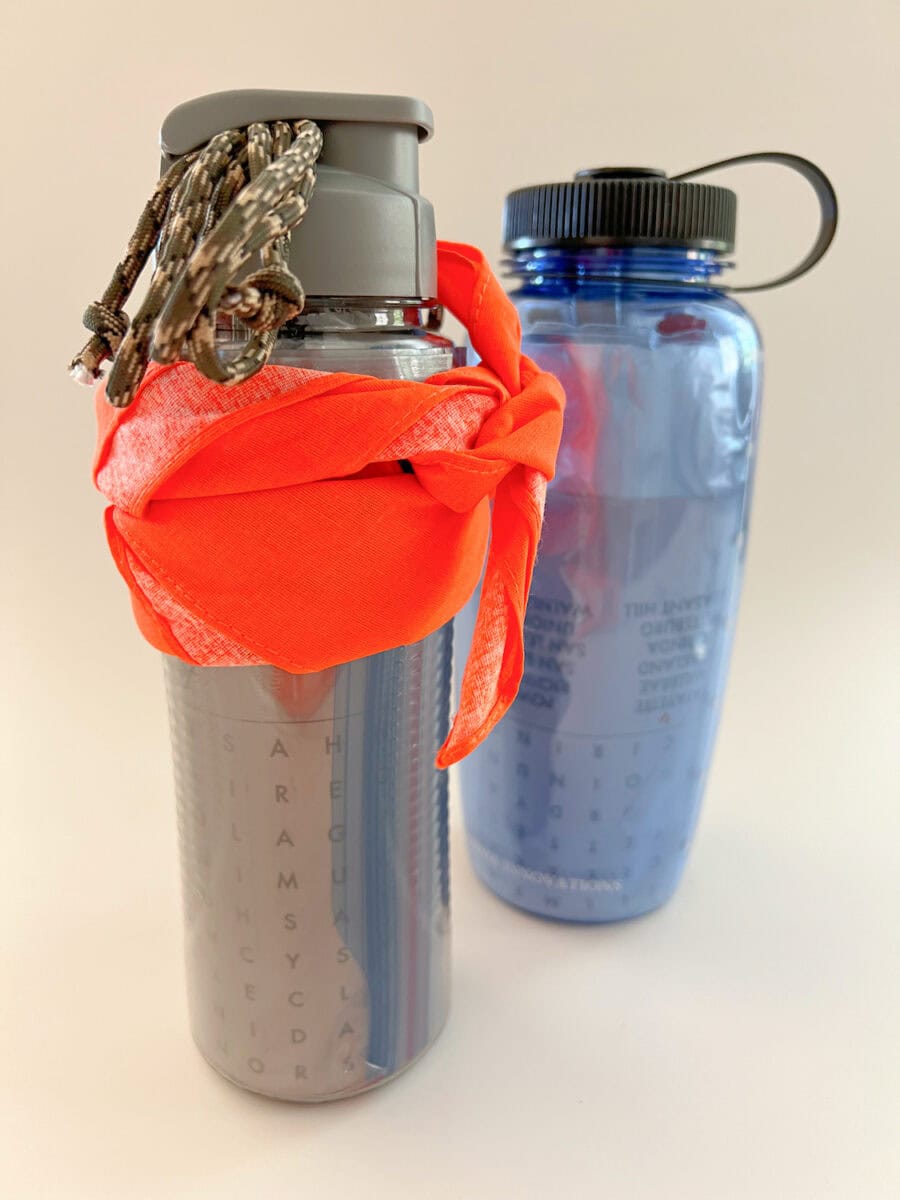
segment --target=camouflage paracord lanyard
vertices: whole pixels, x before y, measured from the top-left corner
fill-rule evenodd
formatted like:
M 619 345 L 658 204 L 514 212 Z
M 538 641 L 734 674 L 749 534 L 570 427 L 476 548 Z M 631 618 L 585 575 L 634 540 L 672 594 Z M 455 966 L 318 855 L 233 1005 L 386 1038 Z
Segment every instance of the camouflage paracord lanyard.
M 239 383 L 256 373 L 268 360 L 280 326 L 303 311 L 304 295 L 300 282 L 287 266 L 288 234 L 304 218 L 315 183 L 315 165 L 322 149 L 322 133 L 312 121 L 258 123 L 217 134 L 205 147 L 177 159 L 161 179 L 139 220 L 125 253 L 100 301 L 89 305 L 82 320 L 93 336 L 69 367 L 77 381 L 92 384 L 101 378 L 103 361 L 113 359 L 105 390 L 108 400 L 119 408 L 131 403 L 150 360 L 167 364 L 187 357 L 209 378 L 225 384 Z M 239 317 L 252 333 L 238 358 L 223 362 L 214 343 L 216 310 Z M 145 299 L 130 326 L 123 308 L 154 247 L 157 251 L 156 267 Z M 237 285 L 234 277 L 259 252 L 263 266 Z

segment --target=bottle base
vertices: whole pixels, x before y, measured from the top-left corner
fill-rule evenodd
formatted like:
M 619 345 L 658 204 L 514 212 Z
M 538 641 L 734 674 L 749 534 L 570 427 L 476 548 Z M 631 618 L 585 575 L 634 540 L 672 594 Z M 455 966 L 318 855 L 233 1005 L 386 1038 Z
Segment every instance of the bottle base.
M 445 1013 L 444 1017 L 431 1040 L 413 1056 L 393 1071 L 355 1082 L 346 1089 L 319 1093 L 313 1091 L 298 1093 L 296 1087 L 273 1085 L 265 1087 L 255 1079 L 240 1077 L 205 1049 L 196 1033 L 192 1033 L 194 1044 L 200 1056 L 211 1069 L 228 1082 L 241 1090 L 263 1098 L 284 1103 L 303 1104 L 321 1104 L 352 1098 L 374 1090 L 392 1082 L 407 1072 L 424 1057 L 437 1041 L 445 1029 L 449 1013 Z
M 661 864 L 652 878 L 627 886 L 625 881 L 569 877 L 522 866 L 492 852 L 469 835 L 468 840 L 469 858 L 476 876 L 483 885 L 499 899 L 520 910 L 547 920 L 583 924 L 606 924 L 638 918 L 661 908 L 673 897 L 681 880 L 685 863 L 684 855 L 669 864 Z

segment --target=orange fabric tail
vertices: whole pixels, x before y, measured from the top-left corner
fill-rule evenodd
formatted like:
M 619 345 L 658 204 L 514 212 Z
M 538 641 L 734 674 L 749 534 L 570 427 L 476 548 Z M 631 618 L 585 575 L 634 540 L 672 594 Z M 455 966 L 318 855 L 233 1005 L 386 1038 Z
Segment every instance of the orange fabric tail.
M 454 616 L 473 593 L 484 566 L 482 595 L 457 715 L 437 761 L 443 768 L 463 757 L 484 739 L 514 700 L 523 670 L 523 615 L 542 523 L 543 501 L 561 436 L 563 397 L 559 383 L 521 355 L 518 316 L 479 250 L 442 242 L 439 246 L 439 299 L 466 327 L 482 365 L 448 371 L 420 384 L 268 366 L 242 385 L 212 384 L 187 363 L 150 367 L 131 407 L 115 410 L 98 394 L 98 445 L 94 469 L 95 484 L 112 501 L 105 518 L 110 549 L 129 588 L 139 628 L 154 647 L 199 665 L 239 665 L 266 662 L 295 673 L 311 672 L 425 638 Z M 402 459 L 412 464 L 413 475 L 399 468 Z

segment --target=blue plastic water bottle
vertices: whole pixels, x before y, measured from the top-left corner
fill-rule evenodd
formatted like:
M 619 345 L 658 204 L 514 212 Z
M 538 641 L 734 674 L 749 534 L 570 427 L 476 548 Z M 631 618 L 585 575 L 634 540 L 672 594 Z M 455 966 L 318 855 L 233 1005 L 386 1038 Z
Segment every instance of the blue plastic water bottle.
M 526 674 L 512 710 L 483 747 L 462 764 L 461 775 L 469 846 L 475 871 L 499 896 L 535 914 L 595 923 L 636 916 L 663 904 L 677 887 L 691 843 L 719 717 L 744 560 L 760 399 L 761 351 L 755 324 L 719 280 L 735 241 L 736 197 L 732 191 L 641 168 L 580 171 L 573 182 L 523 188 L 506 199 L 505 238 L 527 354 L 561 379 L 568 397 L 558 472 L 548 491 L 545 527 L 526 616 Z M 819 237 L 806 259 L 784 277 L 742 291 L 780 285 L 808 270 L 826 251 L 836 228 L 835 192 L 818 167 L 794 156 L 765 153 L 714 164 L 689 176 L 738 162 L 771 160 L 798 170 L 815 188 L 823 211 Z M 463 654 L 468 640 L 464 615 L 459 640 Z

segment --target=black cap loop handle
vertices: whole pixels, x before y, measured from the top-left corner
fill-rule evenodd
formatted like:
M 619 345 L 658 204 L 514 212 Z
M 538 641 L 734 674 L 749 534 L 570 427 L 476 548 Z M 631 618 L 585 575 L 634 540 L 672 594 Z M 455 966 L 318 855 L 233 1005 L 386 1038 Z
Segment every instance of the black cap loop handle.
M 722 289 L 734 293 L 750 293 L 780 287 L 804 275 L 821 260 L 834 238 L 837 229 L 838 209 L 836 193 L 829 179 L 819 167 L 803 157 L 784 152 L 761 152 L 748 154 L 715 162 L 671 177 L 674 181 L 683 181 L 733 166 L 754 163 L 770 163 L 786 167 L 800 174 L 813 188 L 820 206 L 820 223 L 818 233 L 812 248 L 799 264 L 784 274 L 764 283 L 726 287 Z

